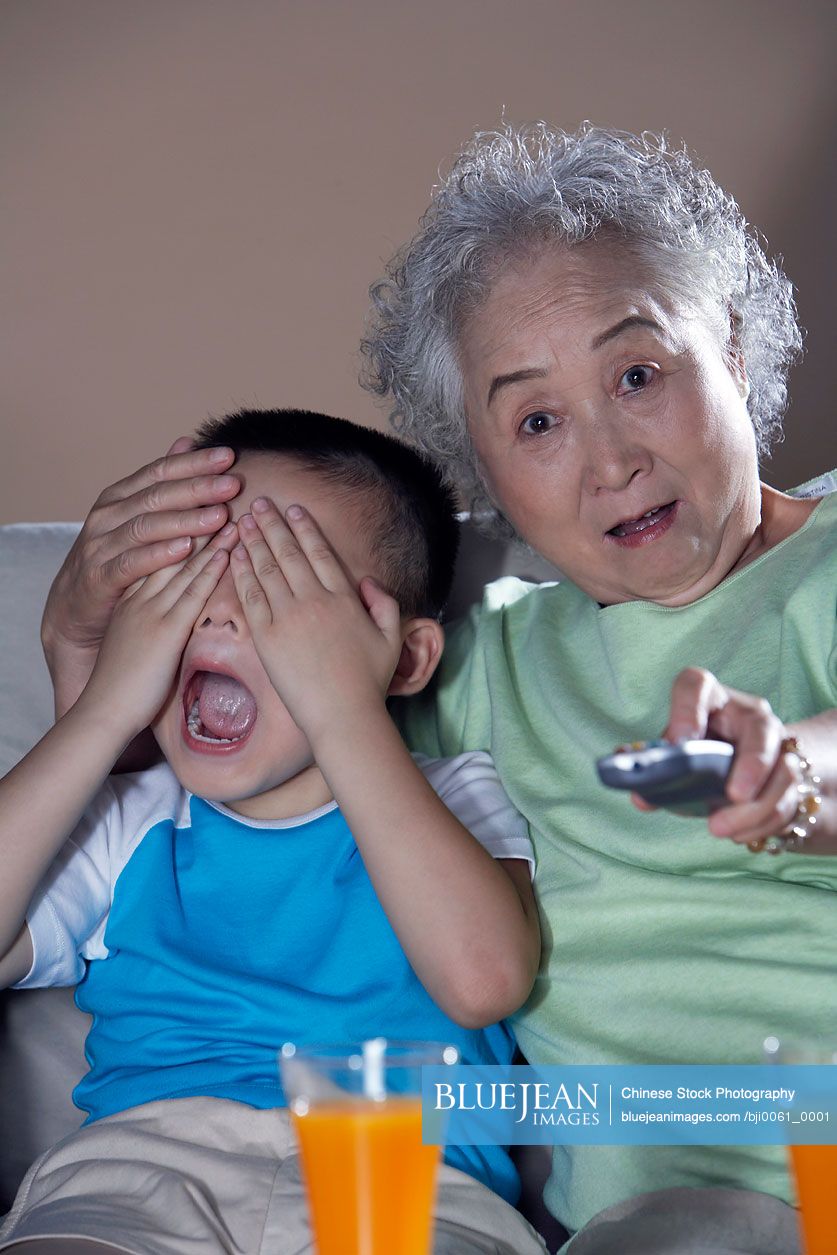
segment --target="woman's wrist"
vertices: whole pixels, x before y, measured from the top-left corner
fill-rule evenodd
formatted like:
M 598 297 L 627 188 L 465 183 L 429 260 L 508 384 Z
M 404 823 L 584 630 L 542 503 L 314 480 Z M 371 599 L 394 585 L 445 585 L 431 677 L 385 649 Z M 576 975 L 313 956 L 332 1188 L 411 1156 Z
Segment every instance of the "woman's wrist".
M 755 853 L 766 852 L 773 855 L 804 852 L 811 838 L 816 835 L 819 817 L 822 807 L 821 782 L 795 736 L 785 736 L 780 743 L 780 756 L 792 762 L 798 777 L 796 784 L 796 809 L 787 828 L 748 843 L 748 848 Z
M 53 685 L 56 717 L 63 715 L 75 702 L 83 691 L 93 671 L 98 655 L 98 646 L 83 646 L 68 640 L 44 622 L 41 632 L 41 642 L 45 660 Z
M 798 843 L 797 853 L 812 855 L 837 855 L 837 711 L 827 711 L 820 715 L 787 726 L 788 737 L 793 741 L 801 761 L 800 806 L 794 824 L 806 833 Z

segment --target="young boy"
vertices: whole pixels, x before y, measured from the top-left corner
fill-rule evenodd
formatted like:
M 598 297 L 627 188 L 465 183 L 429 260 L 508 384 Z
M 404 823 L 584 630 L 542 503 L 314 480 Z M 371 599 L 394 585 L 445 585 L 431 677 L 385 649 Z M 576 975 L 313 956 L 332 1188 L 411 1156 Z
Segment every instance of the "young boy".
M 454 1041 L 465 1062 L 510 1062 L 514 1042 L 499 1021 L 526 999 L 537 967 L 540 939 L 530 879 L 528 837 L 484 754 L 414 762 L 386 712 L 385 697 L 420 692 L 436 668 L 444 641 L 437 617 L 449 589 L 456 546 L 453 500 L 433 468 L 392 438 L 322 414 L 246 411 L 204 426 L 197 444 L 233 447 L 241 489 L 226 527 L 185 562 L 138 581 L 117 606 L 88 684 L 73 707 L 0 785 L 0 977 L 5 985 L 79 984 L 77 1002 L 94 1016 L 86 1048 L 91 1069 L 73 1095 L 89 1120 L 31 1169 L 0 1237 L 26 1251 L 103 1250 L 101 1243 L 139 1253 L 302 1251 L 309 1247 L 297 1158 L 276 1069 L 279 1045 L 384 1037 Z M 529 1227 L 499 1197 L 516 1198 L 515 1170 L 501 1148 L 449 1148 L 441 1180 L 436 1251 L 541 1251 Z M 150 722 L 166 761 L 146 773 L 106 779 L 123 748 Z

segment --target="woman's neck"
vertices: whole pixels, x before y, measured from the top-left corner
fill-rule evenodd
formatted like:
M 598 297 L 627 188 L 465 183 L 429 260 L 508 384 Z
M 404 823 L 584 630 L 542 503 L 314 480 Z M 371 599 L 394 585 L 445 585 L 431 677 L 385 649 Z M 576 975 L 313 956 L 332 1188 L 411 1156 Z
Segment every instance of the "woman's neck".
M 761 512 L 759 524 L 738 559 L 727 574 L 733 574 L 783 541 L 804 525 L 818 503 L 818 499 L 792 497 L 761 483 Z

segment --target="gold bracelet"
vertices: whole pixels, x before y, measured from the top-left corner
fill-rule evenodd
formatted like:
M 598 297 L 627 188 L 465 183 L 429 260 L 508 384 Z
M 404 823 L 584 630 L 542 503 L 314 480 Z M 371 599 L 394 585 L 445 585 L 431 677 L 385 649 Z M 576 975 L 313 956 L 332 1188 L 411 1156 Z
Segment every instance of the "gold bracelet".
M 763 850 L 772 855 L 788 852 L 798 852 L 810 838 L 817 822 L 817 816 L 821 808 L 820 779 L 814 772 L 811 764 L 801 749 L 796 737 L 791 736 L 783 739 L 780 748 L 780 754 L 794 754 L 803 779 L 797 786 L 798 798 L 797 810 L 787 831 L 748 843 L 748 847 L 754 854 Z

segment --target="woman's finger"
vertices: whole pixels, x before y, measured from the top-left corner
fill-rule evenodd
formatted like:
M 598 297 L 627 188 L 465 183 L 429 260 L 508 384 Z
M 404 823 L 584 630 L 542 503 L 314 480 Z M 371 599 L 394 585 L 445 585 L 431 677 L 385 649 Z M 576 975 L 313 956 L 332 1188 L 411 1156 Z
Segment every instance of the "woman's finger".
M 727 796 L 734 802 L 751 802 L 763 788 L 774 767 L 784 733 L 781 723 L 764 699 L 725 686 L 711 673 L 701 668 L 687 668 L 677 676 L 672 689 L 670 720 L 664 736 L 673 741 L 691 738 L 717 737 L 735 745 L 735 759 L 727 784 Z
M 235 529 L 235 524 L 227 524 L 224 528 L 198 536 L 177 538 L 138 548 L 120 551 L 115 558 L 100 568 L 99 575 L 101 583 L 121 586 L 125 580 L 132 580 L 125 588 L 123 596 L 130 596 L 148 580 L 160 575 L 159 586 L 166 584 L 172 573 L 192 556 L 227 534 L 227 528 Z
M 206 546 L 222 547 L 229 551 L 232 547 L 228 542 L 230 537 L 237 534 L 237 527 L 235 523 L 229 522 L 214 533 L 207 533 L 192 538 L 191 554 L 200 553 Z
M 801 781 L 801 774 L 796 756 L 784 753 L 779 759 L 760 793 L 754 800 L 720 809 L 709 818 L 709 829 L 714 835 L 731 839 L 738 843 L 747 843 L 761 838 L 780 833 L 791 824 L 797 812 L 799 797 L 798 786 Z
M 89 545 L 95 547 L 97 557 L 111 558 L 118 550 L 176 535 L 195 534 L 216 528 L 227 518 L 227 503 L 239 494 L 241 482 L 234 476 L 220 475 L 199 477 L 156 484 L 120 501 L 103 506 L 98 504 L 93 507 L 85 524 Z
M 110 590 L 112 595 L 118 596 L 121 591 L 129 589 L 137 582 L 160 570 L 169 568 L 183 562 L 193 549 L 193 541 L 188 536 L 152 545 L 122 551 L 93 572 L 98 587 Z
M 767 702 L 754 696 L 730 691 L 730 698 L 721 711 L 710 717 L 709 730 L 735 746 L 735 755 L 732 768 L 726 784 L 726 794 L 734 803 L 754 802 L 764 789 L 776 766 L 784 733 L 784 727 Z
M 104 489 L 97 500 L 96 507 L 104 507 L 120 503 L 139 494 L 173 481 L 187 481 L 197 478 L 210 480 L 224 473 L 233 463 L 235 456 L 233 449 L 223 447 L 168 453 Z
M 102 537 L 99 546 L 99 555 L 106 560 L 121 550 L 181 536 L 195 536 L 201 534 L 210 534 L 220 528 L 227 519 L 228 512 L 226 503 L 209 505 L 140 512 Z
M 249 553 L 243 544 L 239 543 L 232 551 L 230 558 L 230 568 L 237 595 L 248 624 L 251 630 L 270 625 L 273 621 L 272 608 L 264 589 L 256 575 Z
M 172 444 L 167 451 L 167 457 L 174 454 L 188 452 L 194 448 L 194 440 L 189 436 L 179 436 Z
M 725 689 L 713 674 L 704 669 L 691 667 L 679 672 L 672 686 L 669 721 L 663 737 L 673 742 L 688 739 L 700 739 L 706 736 L 709 719 L 712 712 L 721 709 L 727 698 Z

